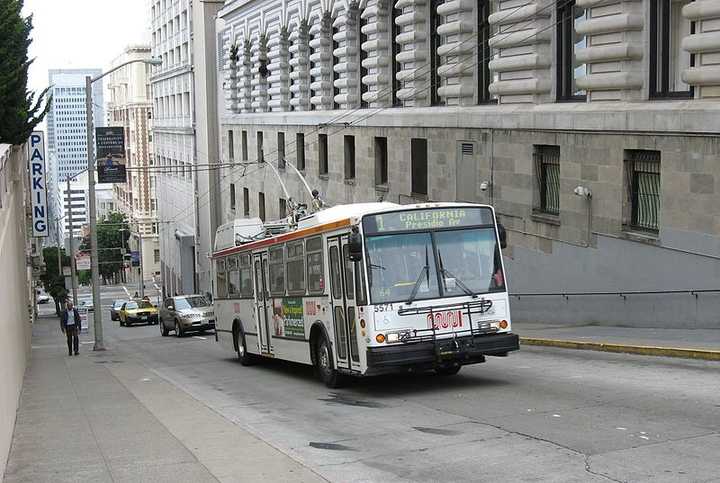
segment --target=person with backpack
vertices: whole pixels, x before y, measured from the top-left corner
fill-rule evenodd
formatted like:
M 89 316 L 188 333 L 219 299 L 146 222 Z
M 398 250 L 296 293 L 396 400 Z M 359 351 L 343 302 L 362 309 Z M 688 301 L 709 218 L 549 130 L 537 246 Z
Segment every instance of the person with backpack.
M 79 355 L 79 339 L 78 335 L 81 327 L 81 318 L 77 309 L 73 307 L 73 303 L 68 300 L 66 310 L 62 312 L 61 321 L 61 331 L 66 335 L 68 348 L 68 355 L 73 356 L 73 349 L 75 355 Z

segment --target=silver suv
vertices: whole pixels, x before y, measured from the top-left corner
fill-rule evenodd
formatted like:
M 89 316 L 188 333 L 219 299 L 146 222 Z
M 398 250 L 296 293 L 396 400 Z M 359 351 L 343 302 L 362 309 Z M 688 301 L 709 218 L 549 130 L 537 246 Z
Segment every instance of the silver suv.
M 188 332 L 198 332 L 210 330 L 215 330 L 215 318 L 212 304 L 202 295 L 184 295 L 171 297 L 165 299 L 160 310 L 160 329 L 162 336 L 167 336 L 172 329 L 177 337 L 182 337 Z

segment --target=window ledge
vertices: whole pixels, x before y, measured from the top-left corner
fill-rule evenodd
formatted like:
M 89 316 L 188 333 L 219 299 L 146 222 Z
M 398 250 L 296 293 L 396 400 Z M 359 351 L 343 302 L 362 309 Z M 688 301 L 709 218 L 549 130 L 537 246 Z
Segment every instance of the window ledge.
M 530 218 L 534 221 L 556 226 L 560 226 L 560 219 L 558 215 L 553 215 L 548 213 L 540 212 L 533 212 Z
M 375 185 L 375 190 L 381 192 L 389 192 L 390 190 L 390 188 L 388 184 L 382 184 L 378 185 Z
M 353 186 L 355 185 L 355 179 L 353 178 L 345 178 L 344 180 L 344 184 L 346 185 Z
M 623 226 L 622 237 L 633 241 L 650 244 L 656 245 L 660 242 L 659 238 L 659 234 L 651 232 L 641 231 L 635 228 L 627 226 Z
M 329 180 L 329 174 L 319 174 L 318 177 L 320 180 L 327 181 Z

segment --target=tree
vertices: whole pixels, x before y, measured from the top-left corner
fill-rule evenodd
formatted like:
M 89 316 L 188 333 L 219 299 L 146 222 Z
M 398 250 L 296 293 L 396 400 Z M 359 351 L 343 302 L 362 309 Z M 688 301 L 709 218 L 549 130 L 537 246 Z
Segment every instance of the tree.
M 43 249 L 43 257 L 46 267 L 45 272 L 41 277 L 41 281 L 46 292 L 54 299 L 56 307 L 56 313 L 60 315 L 60 305 L 67 297 L 68 293 L 65 287 L 65 282 L 64 277 L 58 274 L 58 258 L 57 247 L 47 247 Z M 64 250 L 61 250 L 62 266 L 69 266 L 70 262 L 69 257 L 65 255 Z
M 47 96 L 49 89 L 48 87 L 35 99 L 35 93 L 27 90 L 29 68 L 33 61 L 28 59 L 28 49 L 31 42 L 30 33 L 32 29 L 32 16 L 22 17 L 23 0 L 0 0 L 0 143 L 6 143 L 20 145 L 25 143 L 34 129 L 42 120 L 49 110 L 52 99 Z M 43 99 L 47 101 L 43 107 Z
M 128 248 L 128 240 L 130 236 L 128 223 L 125 214 L 117 212 L 107 214 L 109 215 L 97 224 L 98 255 L 99 271 L 104 283 L 123 270 L 123 249 Z M 90 250 L 89 237 L 85 237 L 80 249 L 86 250 Z

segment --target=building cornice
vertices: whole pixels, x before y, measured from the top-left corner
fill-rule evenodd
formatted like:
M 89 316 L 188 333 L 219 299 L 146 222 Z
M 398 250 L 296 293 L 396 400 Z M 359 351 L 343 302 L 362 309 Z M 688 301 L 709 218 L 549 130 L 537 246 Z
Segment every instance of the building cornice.
M 263 113 L 241 114 L 225 114 L 222 118 L 222 125 L 326 125 L 335 119 L 343 119 L 331 125 L 353 125 L 359 127 L 375 127 L 511 129 L 603 131 L 665 133 L 716 135 L 720 134 L 720 127 L 717 122 L 720 117 L 720 103 L 715 101 L 690 100 L 685 101 L 582 103 L 574 104 L 566 103 L 529 105 L 508 105 L 398 108 L 387 108 L 369 116 L 375 109 Z

